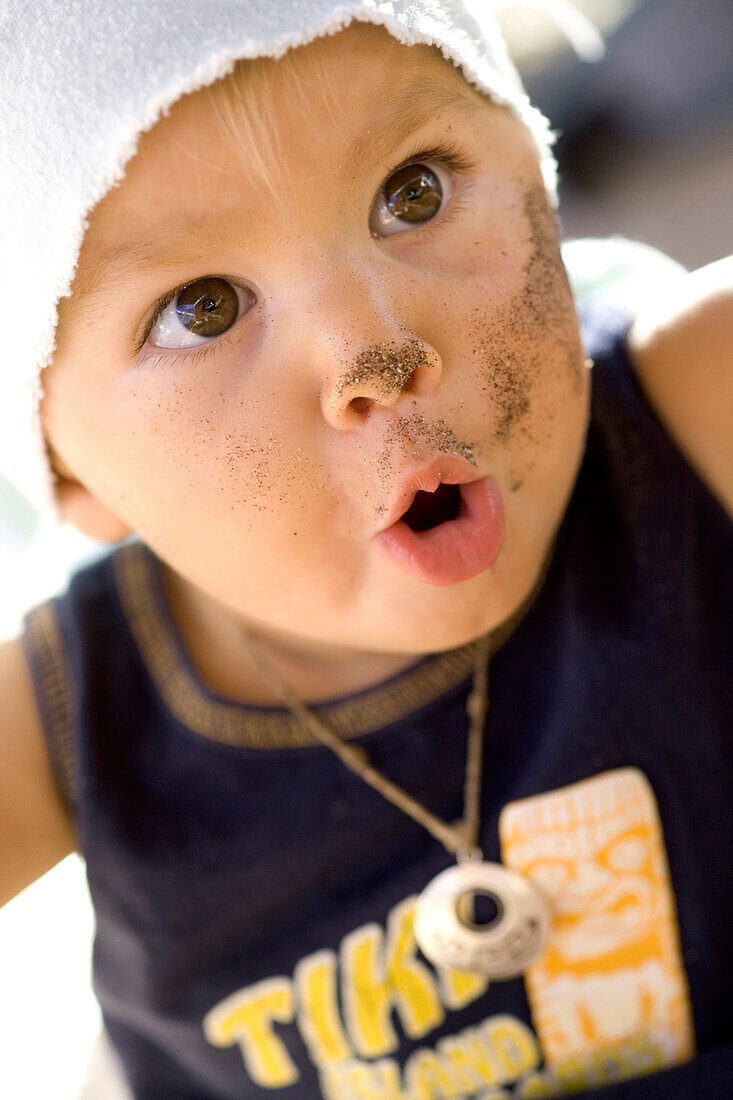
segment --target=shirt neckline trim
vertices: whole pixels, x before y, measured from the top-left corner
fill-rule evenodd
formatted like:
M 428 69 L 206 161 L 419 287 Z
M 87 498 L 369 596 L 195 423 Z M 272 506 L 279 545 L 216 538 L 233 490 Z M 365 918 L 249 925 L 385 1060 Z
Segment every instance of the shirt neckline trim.
M 159 564 L 154 554 L 140 541 L 124 545 L 114 557 L 115 579 L 122 607 L 140 654 L 160 696 L 170 713 L 190 731 L 222 744 L 261 749 L 323 747 L 284 707 L 254 706 L 214 695 L 198 678 L 187 655 L 166 600 Z M 476 641 L 462 647 L 427 657 L 378 685 L 347 697 L 310 705 L 314 712 L 324 717 L 340 736 L 346 740 L 368 734 L 395 723 L 415 711 L 429 705 L 464 681 L 472 671 Z M 502 640 L 497 632 L 497 645 Z

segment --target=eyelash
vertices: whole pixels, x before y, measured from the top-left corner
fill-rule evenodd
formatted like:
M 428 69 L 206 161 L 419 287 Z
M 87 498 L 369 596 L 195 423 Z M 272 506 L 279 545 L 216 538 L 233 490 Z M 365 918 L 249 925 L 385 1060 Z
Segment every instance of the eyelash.
M 455 143 L 449 142 L 444 142 L 430 148 L 426 148 L 418 145 L 403 159 L 389 168 L 384 178 L 388 179 L 393 174 L 410 164 L 428 160 L 437 161 L 460 175 L 476 168 L 477 163 L 468 159 Z
M 151 355 L 145 365 L 156 366 L 168 363 L 178 362 L 183 355 L 193 366 L 205 358 L 215 349 L 220 350 L 235 342 L 232 334 L 226 333 L 217 339 L 213 339 L 193 350 L 179 349 L 172 355 Z M 151 330 L 155 323 L 156 317 L 151 324 Z M 139 351 L 147 339 L 147 334 L 141 346 Z M 232 332 L 236 327 L 237 321 L 232 327 Z M 161 311 L 168 303 L 163 304 Z M 174 295 L 178 293 L 178 289 Z
M 443 142 L 431 148 L 417 146 L 414 151 L 388 169 L 384 177 L 385 180 L 410 164 L 425 161 L 437 162 L 461 177 L 477 167 L 477 163 L 467 158 L 459 147 L 451 142 Z M 465 207 L 463 200 L 454 195 L 447 213 L 431 220 L 422 230 L 421 237 L 428 240 L 462 213 Z M 136 353 L 142 350 L 153 328 L 164 310 L 182 290 L 192 284 L 190 278 L 169 292 L 155 305 L 154 314 L 141 340 L 135 349 Z M 186 356 L 194 366 L 214 350 L 220 350 L 234 342 L 233 337 L 225 333 L 221 338 L 211 340 Z M 151 355 L 147 364 L 157 366 L 169 362 L 179 361 L 185 349 L 179 349 L 175 355 Z

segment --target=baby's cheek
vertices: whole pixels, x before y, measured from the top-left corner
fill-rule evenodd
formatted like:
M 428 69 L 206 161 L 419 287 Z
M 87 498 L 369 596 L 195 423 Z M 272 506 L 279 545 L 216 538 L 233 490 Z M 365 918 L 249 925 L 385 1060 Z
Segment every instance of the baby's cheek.
M 229 537 L 244 530 L 299 531 L 305 521 L 316 522 L 331 509 L 335 490 L 300 417 L 295 417 L 279 402 L 259 393 L 256 400 L 222 384 L 213 373 L 190 381 L 150 374 L 118 396 L 116 415 L 128 425 L 117 437 L 111 468 L 126 472 L 118 478 L 120 488 L 125 485 L 127 502 L 138 528 L 163 511 L 182 524 L 188 520 L 206 526 L 211 537 Z
M 491 301 L 488 308 L 474 306 L 469 313 L 468 331 L 483 407 L 492 410 L 494 420 L 493 441 L 500 446 L 532 450 L 547 444 L 554 430 L 555 410 L 559 402 L 581 397 L 582 375 L 582 354 L 574 305 L 559 251 L 556 229 L 543 192 L 528 190 L 523 199 L 525 241 L 529 231 L 529 247 L 518 287 L 506 302 Z
M 442 284 L 448 295 L 454 290 L 461 299 L 471 287 L 480 285 L 488 297 L 497 304 L 509 301 L 521 286 L 523 265 L 527 252 L 522 182 L 498 174 L 494 177 L 486 175 L 473 184 L 465 200 L 470 212 L 463 214 L 458 210 L 454 224 L 447 224 L 440 238 L 424 247 L 418 254 L 420 263 L 426 267 L 431 276 L 442 277 Z
M 145 492 L 156 486 L 167 498 L 175 487 L 180 486 L 188 493 L 199 491 L 208 483 L 215 465 L 216 433 L 216 419 L 207 402 L 201 401 L 200 388 L 165 378 L 158 383 L 145 376 L 138 382 L 133 382 L 124 396 L 120 411 L 125 427 L 124 436 L 119 442 L 128 460 L 131 477 L 141 480 Z
M 226 432 L 220 443 L 220 460 L 217 464 L 221 490 L 227 494 L 232 507 L 264 512 L 273 510 L 294 515 L 312 510 L 323 493 L 327 480 L 324 469 L 311 455 L 304 442 L 299 444 L 296 437 L 262 429 L 258 431 L 232 430 Z

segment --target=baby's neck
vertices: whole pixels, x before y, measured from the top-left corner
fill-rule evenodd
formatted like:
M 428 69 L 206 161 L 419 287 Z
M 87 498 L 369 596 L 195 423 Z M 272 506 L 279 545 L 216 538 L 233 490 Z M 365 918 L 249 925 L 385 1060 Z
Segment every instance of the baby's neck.
M 248 648 L 235 617 L 217 613 L 210 598 L 163 565 L 163 581 L 169 607 L 191 662 L 204 686 L 220 695 L 250 705 L 280 705 L 280 701 L 265 683 L 250 658 Z M 270 660 L 284 681 L 303 702 L 315 703 L 356 693 L 374 686 L 417 662 L 421 655 L 386 654 L 315 645 L 302 647 L 254 630 L 255 639 L 261 642 L 265 658 Z

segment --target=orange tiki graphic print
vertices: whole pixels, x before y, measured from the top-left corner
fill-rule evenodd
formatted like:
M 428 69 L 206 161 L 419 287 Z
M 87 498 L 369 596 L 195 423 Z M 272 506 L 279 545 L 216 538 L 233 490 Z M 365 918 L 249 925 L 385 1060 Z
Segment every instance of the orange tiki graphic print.
M 531 878 L 550 897 L 554 920 L 546 952 L 526 971 L 525 979 L 534 1024 L 548 1066 L 553 1067 L 629 1040 L 644 1038 L 663 1051 L 662 1062 L 669 1065 L 687 1060 L 695 1054 L 694 1031 L 686 975 L 682 964 L 675 904 L 656 799 L 645 774 L 631 767 L 601 774 L 568 787 L 506 805 L 498 822 L 504 863 Z

